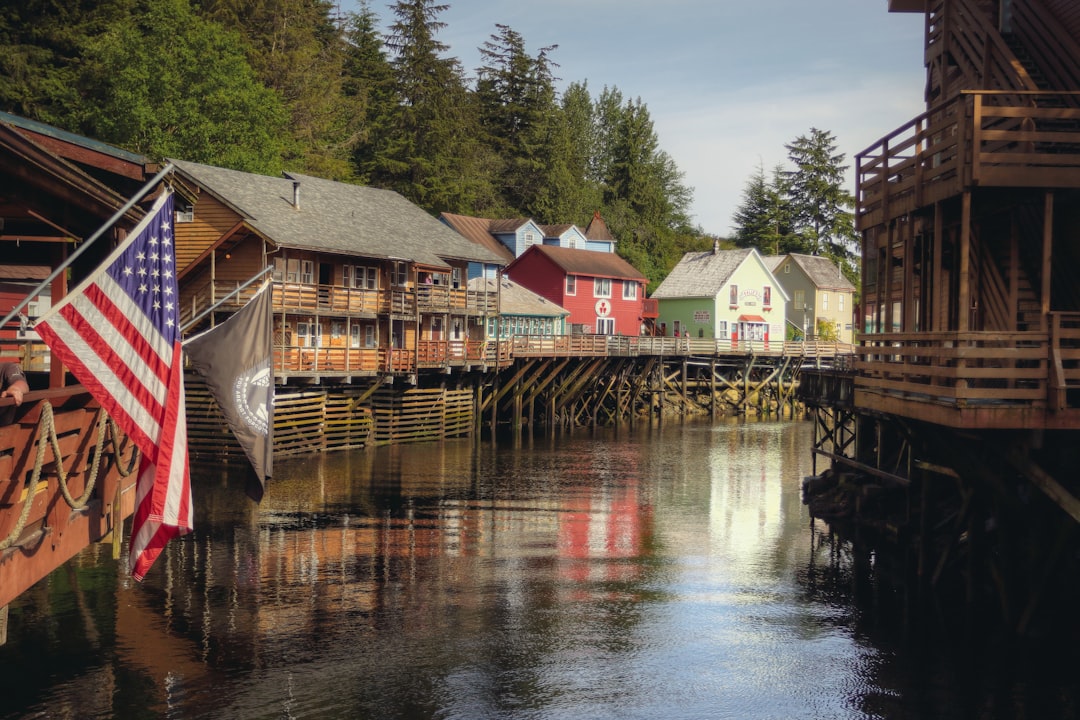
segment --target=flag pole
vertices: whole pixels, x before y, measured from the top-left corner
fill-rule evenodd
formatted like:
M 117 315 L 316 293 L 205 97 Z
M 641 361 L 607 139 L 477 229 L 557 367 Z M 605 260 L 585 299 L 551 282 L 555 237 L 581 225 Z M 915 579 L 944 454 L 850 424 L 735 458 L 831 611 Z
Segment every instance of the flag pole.
M 133 196 L 103 225 L 78 248 L 43 281 L 32 291 L 21 300 L 0 322 L 0 327 L 5 327 L 30 301 L 34 297 L 41 293 L 59 274 L 65 270 L 94 242 L 110 228 L 132 207 L 141 199 L 169 173 L 175 169 L 174 164 L 169 163 Z

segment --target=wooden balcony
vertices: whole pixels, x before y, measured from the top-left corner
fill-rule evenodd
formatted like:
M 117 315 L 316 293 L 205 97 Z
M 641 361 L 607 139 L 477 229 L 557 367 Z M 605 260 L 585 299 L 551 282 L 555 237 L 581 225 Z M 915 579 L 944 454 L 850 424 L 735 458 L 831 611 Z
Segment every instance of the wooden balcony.
M 1080 313 L 1052 313 L 1051 332 L 935 332 L 874 334 L 860 336 L 855 382 L 857 407 L 954 427 L 992 429 L 1049 428 L 1075 427 L 1080 418 Z
M 273 367 L 276 376 L 303 377 L 359 377 L 374 376 L 383 372 L 412 373 L 416 368 L 413 351 L 403 349 L 389 349 L 384 347 L 366 348 L 278 346 L 273 349 Z
M 924 113 L 857 155 L 857 221 L 859 229 L 867 229 L 978 187 L 1080 188 L 1080 93 L 1017 91 L 969 92 Z

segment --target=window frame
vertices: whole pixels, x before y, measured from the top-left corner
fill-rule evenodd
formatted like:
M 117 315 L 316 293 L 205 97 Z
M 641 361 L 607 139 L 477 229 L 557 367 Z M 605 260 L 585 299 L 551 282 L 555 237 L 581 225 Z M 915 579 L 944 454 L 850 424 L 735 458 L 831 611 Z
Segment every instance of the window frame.
M 593 277 L 593 297 L 598 298 L 611 299 L 612 295 L 612 290 L 611 286 L 612 282 L 610 278 L 605 278 Z

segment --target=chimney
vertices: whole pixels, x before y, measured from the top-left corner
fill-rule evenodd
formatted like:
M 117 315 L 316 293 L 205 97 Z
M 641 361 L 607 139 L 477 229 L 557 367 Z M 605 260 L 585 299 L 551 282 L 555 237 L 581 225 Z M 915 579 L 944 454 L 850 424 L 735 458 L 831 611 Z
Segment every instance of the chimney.
M 292 181 L 293 193 L 292 203 L 295 210 L 300 210 L 300 180 L 294 177 L 287 172 L 282 172 L 284 177 Z

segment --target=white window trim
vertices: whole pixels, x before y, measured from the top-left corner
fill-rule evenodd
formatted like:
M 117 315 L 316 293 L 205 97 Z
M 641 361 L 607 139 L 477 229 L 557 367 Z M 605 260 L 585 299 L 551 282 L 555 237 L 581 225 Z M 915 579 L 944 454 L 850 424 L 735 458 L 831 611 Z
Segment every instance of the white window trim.
M 576 276 L 572 275 L 567 275 L 565 285 L 565 294 L 569 296 L 576 296 Z
M 622 296 L 624 300 L 636 300 L 638 296 L 638 283 L 630 280 L 624 280 L 622 283 L 623 287 Z
M 598 298 L 604 298 L 611 299 L 611 280 L 608 278 L 593 278 L 593 297 Z M 602 285 L 606 285 L 606 290 L 601 289 Z

